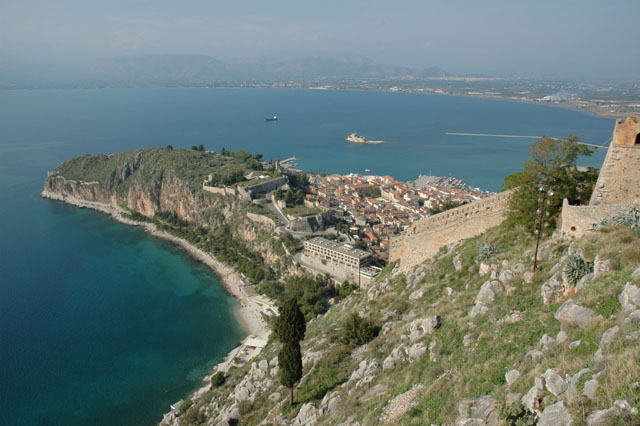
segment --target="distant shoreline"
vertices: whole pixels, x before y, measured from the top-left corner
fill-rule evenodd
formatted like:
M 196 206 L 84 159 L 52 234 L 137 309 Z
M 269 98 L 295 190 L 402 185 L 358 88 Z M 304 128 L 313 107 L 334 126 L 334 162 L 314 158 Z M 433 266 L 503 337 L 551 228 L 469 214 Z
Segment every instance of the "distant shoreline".
M 333 87 L 322 90 L 346 92 L 350 91 L 355 92 L 403 93 L 404 94 L 449 96 L 456 97 L 500 100 L 562 108 L 582 112 L 596 117 L 614 119 L 623 118 L 627 116 L 638 114 L 638 111 L 629 110 L 625 110 L 617 112 L 603 111 L 592 108 L 583 108 L 570 102 L 562 103 L 556 103 L 544 102 L 534 99 L 526 99 L 503 96 L 498 96 L 478 94 L 444 93 L 407 90 L 393 91 L 388 88 L 365 89 L 361 89 L 354 87 L 348 88 Z M 0 88 L 0 91 L 63 91 L 90 90 L 157 89 L 268 89 L 291 90 L 312 90 L 317 91 L 318 89 L 312 86 L 290 87 L 283 86 L 279 87 L 268 86 L 250 87 L 239 84 L 240 85 L 216 86 L 183 86 L 179 85 L 175 86 L 134 86 L 136 87 L 122 86 L 92 87 L 44 87 L 40 88 L 36 87 L 18 87 L 12 88 L 6 87 Z M 615 98 L 609 102 L 619 102 Z

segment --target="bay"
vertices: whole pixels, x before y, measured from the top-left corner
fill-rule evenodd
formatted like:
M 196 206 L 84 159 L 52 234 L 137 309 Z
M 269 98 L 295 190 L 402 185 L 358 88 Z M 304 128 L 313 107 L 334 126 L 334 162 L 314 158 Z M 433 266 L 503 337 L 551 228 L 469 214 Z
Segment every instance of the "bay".
M 530 140 L 448 136 L 447 132 L 566 136 L 573 132 L 589 142 L 602 143 L 611 136 L 614 121 L 563 108 L 487 99 L 397 93 L 260 89 L 107 89 L 77 90 L 0 91 L 0 361 L 0 403 L 4 425 L 154 424 L 170 404 L 197 387 L 206 370 L 237 344 L 246 333 L 234 317 L 235 301 L 222 290 L 218 278 L 177 248 L 147 235 L 141 230 L 115 223 L 104 215 L 38 197 L 47 172 L 66 159 L 86 153 L 110 153 L 145 147 L 172 145 L 187 148 L 201 143 L 208 149 L 242 149 L 280 159 L 296 155 L 299 169 L 330 173 L 370 172 L 409 181 L 422 173 L 460 177 L 473 186 L 497 191 L 505 175 L 521 169 Z M 351 131 L 386 142 L 381 145 L 353 145 L 343 140 Z M 581 164 L 600 166 L 605 152 L 599 152 Z M 280 119 L 268 124 L 263 118 L 277 113 Z

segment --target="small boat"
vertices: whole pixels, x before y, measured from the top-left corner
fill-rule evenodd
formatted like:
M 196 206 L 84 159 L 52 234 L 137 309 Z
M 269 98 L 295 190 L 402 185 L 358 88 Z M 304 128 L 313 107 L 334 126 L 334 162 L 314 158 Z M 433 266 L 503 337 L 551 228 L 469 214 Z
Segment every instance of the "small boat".
M 369 173 L 371 170 L 367 168 L 366 167 L 365 172 Z
M 277 115 L 273 115 L 272 117 L 268 117 L 264 120 L 268 122 L 274 121 L 278 121 L 278 119 Z

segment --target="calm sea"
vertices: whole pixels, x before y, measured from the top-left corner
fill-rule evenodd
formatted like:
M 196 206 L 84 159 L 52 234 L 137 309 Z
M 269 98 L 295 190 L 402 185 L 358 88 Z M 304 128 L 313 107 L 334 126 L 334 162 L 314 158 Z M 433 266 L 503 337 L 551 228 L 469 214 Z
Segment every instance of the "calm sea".
M 324 172 L 388 174 L 403 180 L 415 179 L 420 173 L 459 177 L 482 189 L 498 190 L 505 175 L 520 169 L 527 154 L 528 140 L 449 136 L 445 132 L 565 136 L 573 132 L 589 142 L 602 143 L 610 137 L 615 122 L 562 108 L 484 99 L 391 93 L 239 89 L 126 89 L 120 90 L 0 91 L 0 364 L 0 411 L 3 425 L 143 425 L 157 423 L 170 404 L 197 387 L 202 376 L 246 334 L 234 317 L 235 302 L 220 287 L 218 278 L 170 244 L 150 237 L 141 230 L 115 223 L 104 215 L 39 198 L 46 172 L 72 156 L 88 153 L 109 153 L 144 147 L 172 145 L 185 148 L 202 143 L 208 149 L 242 149 L 280 159 L 296 155 L 301 169 Z M 386 142 L 381 145 L 352 145 L 343 140 L 351 131 Z M 582 164 L 600 165 L 605 154 L 599 153 Z M 264 117 L 279 114 L 279 122 L 266 123 Z

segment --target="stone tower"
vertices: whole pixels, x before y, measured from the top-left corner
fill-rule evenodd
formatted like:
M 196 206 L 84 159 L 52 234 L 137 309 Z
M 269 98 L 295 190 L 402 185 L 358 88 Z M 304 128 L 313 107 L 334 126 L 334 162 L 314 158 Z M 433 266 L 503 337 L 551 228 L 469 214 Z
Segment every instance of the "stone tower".
M 634 116 L 616 122 L 612 140 L 590 201 L 590 206 L 608 205 L 628 203 L 633 203 L 640 200 L 640 116 Z

